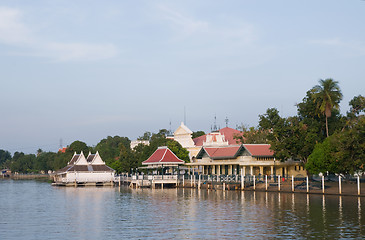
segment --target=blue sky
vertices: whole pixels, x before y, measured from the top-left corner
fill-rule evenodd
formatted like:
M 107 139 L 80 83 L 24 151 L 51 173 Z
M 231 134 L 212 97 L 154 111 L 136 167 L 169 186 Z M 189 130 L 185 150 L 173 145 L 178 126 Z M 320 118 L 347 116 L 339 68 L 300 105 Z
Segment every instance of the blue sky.
M 365 1 L 358 0 L 254 1 L 76 1 L 59 0 L 49 1 L 1 0 L 0 5 L 0 46 L 1 86 L 0 149 L 33 153 L 39 148 L 49 151 L 57 151 L 60 138 L 65 146 L 78 139 L 92 146 L 107 136 L 119 135 L 135 139 L 146 131 L 156 132 L 162 128 L 169 128 L 170 120 L 174 131 L 184 118 L 184 106 L 186 110 L 187 126 L 194 131 L 200 130 L 209 131 L 216 115 L 218 125 L 225 127 L 224 119 L 228 116 L 230 128 L 240 124 L 256 126 L 258 122 L 258 115 L 265 113 L 267 108 L 276 107 L 284 117 L 297 114 L 295 104 L 301 101 L 307 91 L 318 83 L 319 79 L 332 78 L 339 81 L 344 97 L 340 108 L 344 114 L 348 109 L 348 101 L 360 94 L 365 95 Z

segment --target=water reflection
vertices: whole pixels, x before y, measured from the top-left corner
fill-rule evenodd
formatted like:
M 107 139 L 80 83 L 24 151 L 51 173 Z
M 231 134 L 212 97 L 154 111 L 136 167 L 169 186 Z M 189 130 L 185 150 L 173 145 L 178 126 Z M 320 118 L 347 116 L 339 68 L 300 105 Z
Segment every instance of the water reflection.
M 251 238 L 256 239 L 289 238 L 301 239 L 314 238 L 336 239 L 341 238 L 364 238 L 363 219 L 363 198 L 284 193 L 260 192 L 251 192 L 188 189 L 131 189 L 127 187 L 115 188 L 55 188 L 46 183 L 32 182 L 34 181 L 10 182 L 0 181 L 0 191 L 8 193 L 0 195 L 2 217 L 0 217 L 0 239 L 40 239 L 40 233 L 50 239 L 122 239 L 126 238 L 137 239 L 147 238 L 152 239 L 238 239 Z

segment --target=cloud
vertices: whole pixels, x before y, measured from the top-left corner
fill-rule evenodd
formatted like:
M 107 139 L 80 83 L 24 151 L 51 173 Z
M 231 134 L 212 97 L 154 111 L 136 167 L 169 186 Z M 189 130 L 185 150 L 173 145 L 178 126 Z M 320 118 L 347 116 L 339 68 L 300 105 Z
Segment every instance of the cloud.
M 4 7 L 0 7 L 0 42 L 7 44 L 21 44 L 33 42 L 32 38 L 31 33 L 27 27 L 21 22 L 22 14 L 19 10 Z
M 107 59 L 116 56 L 117 52 L 117 48 L 112 44 L 99 44 L 77 43 L 54 43 L 48 43 L 43 50 L 45 50 L 45 56 L 51 56 L 55 59 L 62 61 L 75 61 L 86 60 L 90 61 Z
M 253 44 L 258 38 L 258 35 L 254 26 L 241 20 L 226 18 L 218 20 L 218 23 L 200 20 L 163 5 L 159 5 L 159 9 L 162 17 L 169 25 L 173 30 L 178 38 L 184 40 L 190 38 L 194 38 L 194 40 L 200 39 L 204 42 L 218 42 L 216 43 L 227 42 L 240 46 Z M 227 24 L 221 25 L 220 21 L 226 22 Z M 231 27 L 227 27 L 228 24 Z
M 164 19 L 168 20 L 168 21 L 175 31 L 179 31 L 181 33 L 185 36 L 188 36 L 193 34 L 197 32 L 202 32 L 208 29 L 208 23 L 204 21 L 195 20 L 191 17 L 185 16 L 179 12 L 162 5 L 158 8 L 163 12 L 163 15 Z
M 21 48 L 21 53 L 17 52 L 16 55 L 24 55 L 49 58 L 58 61 L 94 61 L 108 59 L 116 56 L 118 52 L 117 48 L 114 44 L 108 43 L 97 44 L 95 43 L 81 43 L 69 42 L 69 43 L 45 40 L 40 37 L 35 35 L 30 26 L 25 23 L 23 19 L 23 13 L 17 9 L 4 7 L 0 7 L 0 43 Z

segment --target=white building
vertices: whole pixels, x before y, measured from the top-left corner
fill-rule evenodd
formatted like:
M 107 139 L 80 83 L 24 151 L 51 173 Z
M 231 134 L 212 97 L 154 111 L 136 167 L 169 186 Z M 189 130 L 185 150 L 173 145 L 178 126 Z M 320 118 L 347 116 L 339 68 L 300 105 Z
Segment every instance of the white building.
M 131 141 L 130 146 L 130 147 L 132 150 L 137 146 L 140 144 L 145 145 L 149 146 L 147 145 L 149 145 L 149 141 L 147 140 L 133 140 L 135 141 Z
M 104 185 L 109 184 L 113 184 L 114 178 L 115 170 L 107 166 L 100 156 L 97 151 L 95 155 L 90 153 L 86 159 L 83 153 L 77 154 L 75 153 L 69 162 L 67 166 L 57 171 L 54 177 L 54 181 L 56 185 L 67 185 L 98 184 Z

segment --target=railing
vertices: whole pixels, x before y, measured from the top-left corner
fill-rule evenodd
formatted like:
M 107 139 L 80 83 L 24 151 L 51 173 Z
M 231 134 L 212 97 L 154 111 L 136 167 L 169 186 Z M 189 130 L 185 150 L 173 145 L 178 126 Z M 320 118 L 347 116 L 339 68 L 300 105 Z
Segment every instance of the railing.
M 163 180 L 178 179 L 178 175 L 132 175 L 131 178 L 133 180 Z
M 266 175 L 260 175 L 256 176 L 252 175 L 201 175 L 197 174 L 191 175 L 187 174 L 183 175 L 151 175 L 141 174 L 143 175 L 121 176 L 121 181 L 140 180 L 151 180 L 174 179 L 179 180 L 179 184 L 189 187 L 208 187 L 229 188 L 229 186 L 235 189 L 260 190 L 267 191 L 298 192 L 329 194 L 356 195 L 365 196 L 365 176 L 348 176 L 340 175 L 320 176 L 316 175 L 312 176 L 304 176 L 300 175 L 294 176 Z

